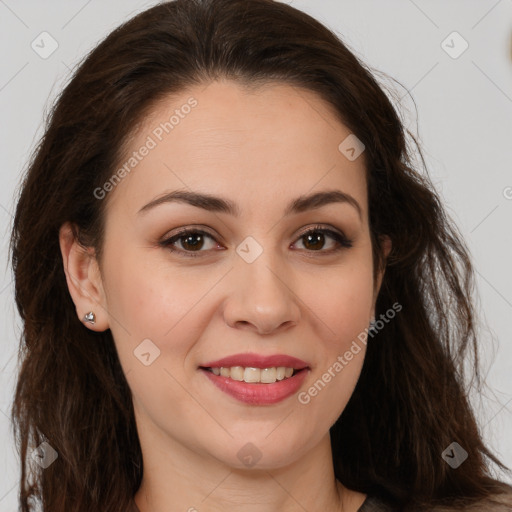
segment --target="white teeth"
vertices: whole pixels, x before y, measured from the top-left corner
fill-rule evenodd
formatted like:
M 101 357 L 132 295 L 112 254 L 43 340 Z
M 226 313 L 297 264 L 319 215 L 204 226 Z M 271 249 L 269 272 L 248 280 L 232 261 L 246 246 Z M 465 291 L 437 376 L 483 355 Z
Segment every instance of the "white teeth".
M 253 368 L 247 367 L 244 371 L 244 375 L 243 380 L 248 383 L 255 383 L 260 382 L 261 369 L 257 368 Z
M 234 380 L 239 381 L 243 381 L 249 383 L 274 383 L 290 377 L 293 375 L 294 369 L 286 367 L 274 367 L 262 369 L 250 367 L 235 366 L 228 368 L 224 367 L 216 368 L 209 368 L 217 376 L 229 377 Z
M 277 372 L 276 368 L 265 368 L 267 369 L 262 369 L 260 373 L 260 381 L 263 383 L 272 383 L 276 382 L 277 378 L 276 379 Z
M 235 366 L 237 367 L 231 367 L 230 370 L 230 378 L 237 381 L 243 381 L 244 379 L 244 368 L 240 366 Z

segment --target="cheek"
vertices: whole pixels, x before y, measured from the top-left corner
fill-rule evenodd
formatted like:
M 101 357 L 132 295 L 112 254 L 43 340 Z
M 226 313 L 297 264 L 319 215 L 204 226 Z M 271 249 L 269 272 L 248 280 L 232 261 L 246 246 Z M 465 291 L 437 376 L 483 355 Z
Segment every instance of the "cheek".
M 149 338 L 159 346 L 175 336 L 173 335 L 199 298 L 203 285 L 197 287 L 186 284 L 186 280 L 177 271 L 171 277 L 167 268 L 155 268 L 155 264 L 148 258 L 137 257 L 135 252 L 132 256 L 125 251 L 122 258 L 111 257 L 105 266 L 108 312 L 110 316 L 111 329 L 116 340 L 129 338 L 129 343 L 132 349 L 144 339 Z
M 373 279 L 371 263 L 366 262 L 364 257 L 358 261 L 355 260 L 346 266 L 333 269 L 329 274 L 317 279 L 313 276 L 307 279 L 308 286 L 301 285 L 300 297 L 312 313 L 311 317 L 316 322 L 315 329 L 324 340 L 330 353 L 342 351 L 368 326 L 373 300 Z

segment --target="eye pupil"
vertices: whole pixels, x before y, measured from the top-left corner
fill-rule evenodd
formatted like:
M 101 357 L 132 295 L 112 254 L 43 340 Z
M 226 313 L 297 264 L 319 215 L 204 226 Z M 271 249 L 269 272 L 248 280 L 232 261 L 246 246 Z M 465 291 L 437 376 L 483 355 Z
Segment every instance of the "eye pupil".
M 311 233 L 305 236 L 305 237 L 307 241 L 305 245 L 307 248 L 311 248 L 310 244 L 310 242 L 313 242 L 313 246 L 312 248 L 322 248 L 324 243 L 324 235 L 321 233 L 317 232 L 317 234 L 311 234 Z M 317 247 L 319 243 L 320 247 Z
M 201 234 L 196 234 L 192 235 L 187 235 L 183 237 L 183 242 L 184 240 L 183 247 L 187 249 L 193 248 L 192 249 L 202 248 L 201 247 L 204 242 L 203 238 Z M 196 239 L 195 243 L 194 244 L 193 240 Z M 186 247 L 189 246 L 191 247 Z

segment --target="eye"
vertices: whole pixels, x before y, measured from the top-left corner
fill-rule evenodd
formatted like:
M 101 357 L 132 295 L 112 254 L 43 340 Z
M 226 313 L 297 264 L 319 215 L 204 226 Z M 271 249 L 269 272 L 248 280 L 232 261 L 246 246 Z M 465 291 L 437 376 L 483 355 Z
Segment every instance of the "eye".
M 160 242 L 159 245 L 166 248 L 172 252 L 179 252 L 188 257 L 196 257 L 201 255 L 196 253 L 204 252 L 205 241 L 206 239 L 215 240 L 212 235 L 203 230 L 186 228 L 182 230 L 178 233 Z M 181 246 L 181 248 L 174 247 L 178 242 Z
M 206 252 L 216 246 L 214 237 L 206 231 L 192 228 L 185 228 L 170 237 L 159 242 L 159 245 L 173 252 L 179 253 L 185 257 L 199 257 L 201 252 Z M 315 252 L 331 254 L 353 246 L 353 242 L 347 238 L 342 233 L 319 226 L 314 226 L 301 234 L 298 240 L 302 242 L 307 252 Z M 322 250 L 330 238 L 331 242 L 331 248 L 327 250 Z M 208 239 L 211 245 L 208 247 Z
M 306 250 L 309 252 L 333 253 L 353 246 L 353 242 L 346 237 L 346 236 L 339 232 L 319 226 L 314 226 L 301 234 L 299 239 L 303 244 Z M 326 241 L 329 239 L 335 243 L 331 243 L 332 248 L 327 250 L 321 250 L 325 247 Z

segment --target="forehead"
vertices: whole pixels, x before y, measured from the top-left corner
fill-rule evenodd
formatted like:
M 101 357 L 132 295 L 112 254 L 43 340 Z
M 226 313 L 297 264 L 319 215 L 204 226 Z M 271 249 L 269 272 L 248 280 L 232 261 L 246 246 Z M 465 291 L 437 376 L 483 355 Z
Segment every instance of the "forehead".
M 226 80 L 192 87 L 177 94 L 167 96 L 154 105 L 126 143 L 124 160 L 118 165 L 130 169 L 109 198 L 137 205 L 169 190 L 190 189 L 220 195 L 244 198 L 249 195 L 257 195 L 262 206 L 266 200 L 288 202 L 288 197 L 306 194 L 317 188 L 339 188 L 356 197 L 363 210 L 366 210 L 366 186 L 364 154 L 352 161 L 339 148 L 353 134 L 339 121 L 333 107 L 311 91 L 281 83 L 270 83 L 257 88 L 247 89 L 238 83 Z M 133 166 L 125 166 L 131 158 Z

